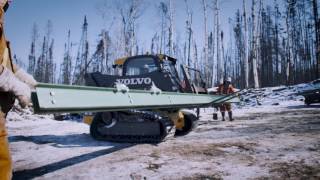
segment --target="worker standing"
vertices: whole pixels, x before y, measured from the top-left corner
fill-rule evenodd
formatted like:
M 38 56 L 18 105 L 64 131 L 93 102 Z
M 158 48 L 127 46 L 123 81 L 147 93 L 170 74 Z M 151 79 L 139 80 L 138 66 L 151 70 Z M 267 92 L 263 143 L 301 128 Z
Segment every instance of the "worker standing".
M 235 92 L 235 90 L 231 83 L 231 78 L 229 77 L 223 81 L 221 84 L 221 81 L 219 86 L 218 87 L 218 91 L 217 89 L 218 94 L 227 95 L 231 94 Z M 225 111 L 227 111 L 228 112 L 229 120 L 232 121 L 234 120 L 232 115 L 231 104 L 229 103 L 224 103 L 219 106 L 219 107 L 222 117 L 222 121 L 225 121 Z
M 4 12 L 8 9 L 9 5 L 8 0 L 0 0 L 0 180 L 10 180 L 12 177 L 12 165 L 8 142 L 7 137 L 7 133 L 5 125 L 6 117 L 7 113 L 11 110 L 15 100 L 17 98 L 21 107 L 26 107 L 30 101 L 31 91 L 30 87 L 35 86 L 36 82 L 33 77 L 12 63 L 11 55 L 10 53 L 9 42 L 6 41 L 4 33 Z

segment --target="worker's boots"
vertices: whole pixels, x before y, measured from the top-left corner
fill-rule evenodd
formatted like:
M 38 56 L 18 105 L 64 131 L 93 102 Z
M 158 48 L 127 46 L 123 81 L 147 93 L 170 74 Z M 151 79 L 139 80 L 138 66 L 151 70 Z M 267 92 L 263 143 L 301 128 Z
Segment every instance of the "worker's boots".
M 230 111 L 229 113 L 228 111 L 229 120 L 232 121 L 234 120 L 232 116 L 232 111 Z
M 221 112 L 222 117 L 222 121 L 225 121 L 225 112 Z

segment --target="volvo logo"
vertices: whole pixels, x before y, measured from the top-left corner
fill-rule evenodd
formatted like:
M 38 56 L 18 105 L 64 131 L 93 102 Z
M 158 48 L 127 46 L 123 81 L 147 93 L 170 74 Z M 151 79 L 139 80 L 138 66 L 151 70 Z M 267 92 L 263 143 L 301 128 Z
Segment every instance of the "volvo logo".
M 133 78 L 121 79 L 117 79 L 116 82 L 127 85 L 135 85 L 148 84 L 152 84 L 152 82 L 151 78 L 147 77 L 148 78 Z

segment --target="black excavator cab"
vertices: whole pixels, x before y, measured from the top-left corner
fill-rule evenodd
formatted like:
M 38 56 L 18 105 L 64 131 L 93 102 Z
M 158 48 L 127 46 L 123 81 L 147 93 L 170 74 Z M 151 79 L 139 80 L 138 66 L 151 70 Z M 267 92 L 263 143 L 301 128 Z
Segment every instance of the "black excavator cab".
M 201 78 L 200 71 L 190 68 L 181 65 L 182 77 L 181 79 L 177 70 L 176 65 L 177 60 L 169 56 L 160 54 L 162 55 L 141 55 L 118 59 L 114 63 L 113 67 L 117 75 L 108 75 L 102 74 L 98 72 L 87 74 L 86 79 L 86 84 L 90 86 L 109 87 L 113 87 L 117 83 L 125 84 L 127 86 L 131 89 L 143 89 L 145 90 L 150 89 L 153 84 L 158 88 L 164 91 L 178 92 L 197 93 L 207 93 L 206 90 L 205 84 Z M 191 73 L 195 80 L 195 81 L 190 77 Z

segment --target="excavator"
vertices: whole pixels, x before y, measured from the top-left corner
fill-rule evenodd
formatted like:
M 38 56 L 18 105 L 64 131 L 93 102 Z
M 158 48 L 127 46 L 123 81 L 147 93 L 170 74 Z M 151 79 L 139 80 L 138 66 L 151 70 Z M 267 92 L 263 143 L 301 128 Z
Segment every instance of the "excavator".
M 170 108 L 171 109 L 151 110 L 146 109 L 142 110 L 137 110 L 106 112 L 99 112 L 94 115 L 93 119 L 89 116 L 84 116 L 84 121 L 90 124 L 90 135 L 96 139 L 121 142 L 156 142 L 163 141 L 167 138 L 174 136 L 180 136 L 188 134 L 196 126 L 199 115 L 199 108 L 197 108 L 197 115 L 188 109 Z M 181 65 L 182 77 L 180 77 L 176 66 L 178 60 L 166 55 L 161 54 L 157 55 L 141 55 L 116 59 L 112 68 L 120 75 L 111 75 L 101 74 L 100 72 L 90 73 L 86 75 L 86 85 L 98 87 L 113 87 L 117 84 L 124 84 L 130 89 L 148 90 L 154 88 L 168 92 L 207 94 L 206 86 L 201 77 L 200 71 Z M 191 73 L 194 78 L 192 80 Z

